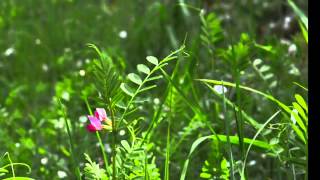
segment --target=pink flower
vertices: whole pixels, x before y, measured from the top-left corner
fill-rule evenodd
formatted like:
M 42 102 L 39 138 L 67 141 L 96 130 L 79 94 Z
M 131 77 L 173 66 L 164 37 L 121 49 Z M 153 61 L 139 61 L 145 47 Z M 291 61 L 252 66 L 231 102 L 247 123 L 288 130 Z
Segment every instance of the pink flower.
M 104 121 L 107 120 L 107 116 L 106 112 L 104 108 L 96 108 L 96 111 L 94 113 L 95 117 L 99 119 L 100 121 Z
M 94 116 L 89 115 L 87 116 L 91 124 L 87 125 L 87 130 L 91 132 L 99 131 L 103 129 L 110 130 L 112 124 L 111 120 L 107 118 L 107 116 L 106 112 L 104 108 L 96 108 L 95 113 L 94 111 Z M 108 125 L 103 125 L 102 122 L 106 122 L 107 124 Z
M 102 126 L 101 121 L 97 118 L 93 116 L 89 116 L 91 115 L 87 116 L 90 121 L 90 123 L 91 124 L 87 125 L 87 130 L 91 132 L 99 131 L 102 130 Z

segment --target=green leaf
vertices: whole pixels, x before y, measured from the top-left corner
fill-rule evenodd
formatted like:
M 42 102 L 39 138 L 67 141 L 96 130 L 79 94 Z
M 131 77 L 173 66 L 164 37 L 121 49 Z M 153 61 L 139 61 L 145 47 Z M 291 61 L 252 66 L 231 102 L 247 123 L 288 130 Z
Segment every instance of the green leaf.
M 270 70 L 270 66 L 264 65 L 258 70 L 261 72 L 265 72 L 269 70 Z
M 212 175 L 208 173 L 202 172 L 200 175 L 201 178 L 207 179 L 211 178 Z
M 301 106 L 301 107 L 305 109 L 308 114 L 308 107 L 304 99 L 301 95 L 297 94 L 295 94 L 295 98 L 297 101 Z
M 132 90 L 127 84 L 123 83 L 120 85 L 120 87 L 127 95 L 132 96 L 134 95 L 134 92 Z
M 270 145 L 274 145 L 279 143 L 279 139 L 277 138 L 272 138 L 269 143 Z
M 266 79 L 269 79 L 275 76 L 273 75 L 275 74 L 269 73 L 263 77 Z
M 129 144 L 126 140 L 121 140 L 121 143 L 123 147 L 124 147 L 127 152 L 131 152 L 131 148 Z
M 0 169 L 0 173 L 8 173 L 9 171 L 7 169 L 1 168 Z
M 150 70 L 146 65 L 142 64 L 138 64 L 137 66 L 137 70 L 143 73 L 148 74 L 150 73 Z
M 4 180 L 35 180 L 35 179 L 27 177 L 12 177 L 3 179 Z
M 270 45 L 263 45 L 255 43 L 255 45 L 254 43 L 255 47 L 259 48 L 271 53 L 274 53 L 273 47 Z
M 184 180 L 186 176 L 188 166 L 191 156 L 191 155 L 198 146 L 204 141 L 208 139 L 211 139 L 215 141 L 218 140 L 225 143 L 227 142 L 227 136 L 225 135 L 208 135 L 210 136 L 206 136 L 198 138 L 192 145 L 188 155 L 187 159 L 184 164 L 184 165 L 180 178 L 180 180 Z M 251 144 L 257 147 L 259 147 L 267 150 L 271 150 L 277 146 L 270 145 L 269 143 L 263 141 L 250 139 L 249 138 L 245 138 L 244 137 L 243 142 L 247 144 Z M 239 145 L 239 140 L 238 136 L 229 136 L 230 143 Z
M 147 87 L 146 87 L 140 90 L 139 89 L 139 93 L 152 89 L 158 86 L 156 85 L 152 85 Z
M 260 91 L 246 86 L 240 85 L 239 84 L 239 88 L 255 93 L 265 97 L 266 98 L 276 103 L 288 113 L 291 114 L 291 109 L 286 105 L 272 96 L 268 94 L 264 93 Z M 228 86 L 232 87 L 236 87 L 236 85 L 237 84 L 224 81 L 213 80 L 209 79 L 197 79 L 197 80 L 205 83 L 205 84 L 209 83 L 212 84 Z
M 293 105 L 295 109 L 299 112 L 299 116 L 300 114 L 302 118 L 307 122 L 308 117 L 306 115 L 304 111 L 298 103 L 294 102 L 293 101 Z
M 163 78 L 163 76 L 161 75 L 157 75 L 159 76 L 154 76 L 147 79 L 147 81 L 151 81 Z
M 191 155 L 198 145 L 202 143 L 204 141 L 212 137 L 210 136 L 204 136 L 206 137 L 201 137 L 196 140 L 192 145 L 187 159 L 184 164 L 184 165 L 180 178 L 180 180 L 184 180 L 186 176 L 188 166 L 191 156 Z
M 158 59 L 156 57 L 152 56 L 147 56 L 146 59 L 151 63 L 155 65 L 158 65 Z
M 300 117 L 297 112 L 292 111 L 291 114 L 294 118 L 298 124 L 301 129 L 306 133 L 307 133 L 307 131 L 306 127 Z
M 134 73 L 132 73 L 128 74 L 128 76 L 129 80 L 139 85 L 143 84 L 142 83 L 142 80 L 141 79 L 138 75 Z
M 304 25 L 307 30 L 308 30 L 308 19 L 304 13 L 298 8 L 292 0 L 288 0 L 288 2 L 291 7 L 295 13 L 297 16 L 298 14 L 298 16 Z
M 306 140 L 303 134 L 303 133 L 295 124 L 291 123 L 291 126 L 301 140 L 306 144 Z
M 306 91 L 308 91 L 308 89 L 302 85 L 296 82 L 294 82 L 292 83 L 300 87 Z
M 256 66 L 262 63 L 262 60 L 260 59 L 256 59 L 253 61 L 253 65 Z
M 308 30 L 305 28 L 301 22 L 302 21 L 299 21 L 299 25 L 301 29 L 302 33 L 303 36 L 307 44 L 308 44 Z

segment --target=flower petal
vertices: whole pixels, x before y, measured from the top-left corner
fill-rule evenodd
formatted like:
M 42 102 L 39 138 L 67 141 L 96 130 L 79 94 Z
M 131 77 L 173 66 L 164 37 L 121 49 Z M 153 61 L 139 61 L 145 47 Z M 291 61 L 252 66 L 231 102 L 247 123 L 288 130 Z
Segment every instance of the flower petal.
M 97 131 L 95 127 L 91 124 L 87 125 L 86 127 L 89 132 L 93 132 Z
M 89 127 L 92 128 L 94 128 L 96 130 L 101 130 L 102 129 L 102 125 L 100 121 L 100 120 L 93 116 L 88 116 L 88 118 L 90 121 L 90 125 L 93 125 Z
M 107 115 L 105 109 L 103 108 L 96 108 L 96 111 L 94 113 L 96 118 L 97 118 L 101 121 L 103 121 L 107 119 Z

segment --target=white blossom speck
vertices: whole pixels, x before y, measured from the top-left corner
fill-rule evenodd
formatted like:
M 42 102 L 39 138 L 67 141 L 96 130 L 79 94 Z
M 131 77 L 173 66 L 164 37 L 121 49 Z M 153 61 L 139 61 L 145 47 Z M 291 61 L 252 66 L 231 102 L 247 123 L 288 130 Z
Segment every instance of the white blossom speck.
M 67 175 L 65 171 L 59 170 L 57 173 L 58 177 L 62 179 L 63 178 L 67 177 Z
M 153 101 L 155 105 L 156 103 L 156 105 L 160 104 L 160 102 L 159 98 L 155 98 Z
M 42 70 L 45 72 L 47 72 L 49 68 L 47 64 L 43 64 L 42 66 Z
M 256 165 L 256 161 L 255 160 L 251 160 L 248 164 L 249 166 L 253 166 Z
M 4 53 L 5 56 L 9 56 L 15 53 L 15 49 L 12 47 L 11 47 L 7 49 L 6 50 Z
M 291 44 L 288 48 L 288 54 L 295 54 L 297 50 L 297 46 L 295 44 Z
M 280 42 L 282 44 L 286 45 L 290 45 L 291 44 L 290 41 L 289 41 L 285 39 L 281 39 Z
M 276 23 L 272 22 L 269 23 L 269 28 L 272 29 L 274 29 L 276 27 Z
M 84 116 L 80 116 L 79 119 L 80 122 L 83 123 L 87 122 L 87 117 L 83 115 Z
M 41 41 L 38 37 L 35 41 L 36 46 L 37 45 L 40 45 L 41 43 Z
M 292 20 L 292 17 L 288 16 L 286 16 L 284 20 L 283 27 L 285 30 L 289 29 L 290 28 L 290 24 Z
M 65 90 L 62 94 L 62 99 L 66 100 L 67 101 L 71 100 L 70 99 L 70 94 L 66 91 Z
M 105 144 L 105 149 L 107 153 L 111 153 L 112 150 L 111 149 L 110 144 Z
M 228 91 L 227 88 L 221 85 L 216 85 L 215 84 L 214 89 L 218 94 L 222 94 L 227 92 Z
M 80 76 L 85 76 L 86 73 L 85 70 L 81 69 L 79 72 Z
M 84 63 L 80 60 L 78 60 L 76 64 L 77 67 L 81 67 L 83 64 Z
M 119 133 L 120 136 L 124 136 L 126 133 L 126 131 L 124 130 L 120 130 Z
M 295 123 L 296 125 L 296 120 L 293 114 L 294 112 L 297 116 L 298 115 L 298 111 L 295 109 L 294 108 L 291 114 L 291 117 L 290 118 L 294 125 Z
M 49 158 L 45 157 L 41 159 L 41 164 L 46 165 L 48 163 L 48 159 Z
M 123 39 L 127 38 L 127 32 L 124 30 L 123 30 L 119 32 L 119 37 Z

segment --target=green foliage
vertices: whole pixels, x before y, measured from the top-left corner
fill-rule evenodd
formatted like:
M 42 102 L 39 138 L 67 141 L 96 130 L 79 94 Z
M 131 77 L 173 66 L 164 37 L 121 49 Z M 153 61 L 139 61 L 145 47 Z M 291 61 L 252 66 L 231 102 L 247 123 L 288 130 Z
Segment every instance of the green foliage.
M 277 179 L 308 179 L 308 33 L 307 0 L 289 0 L 285 3 L 276 1 L 178 1 L 122 1 L 28 0 L 8 0 L 0 2 L 0 52 L 0 138 L 0 154 L 5 154 L 0 160 L 0 179 L 147 179 Z M 90 123 L 86 115 L 93 115 L 94 108 L 105 108 L 112 125 L 102 131 L 90 133 L 85 127 Z
M 28 169 L 27 175 L 28 173 L 29 175 L 31 171 L 31 167 L 28 165 L 24 163 L 13 163 L 11 160 L 10 156 L 8 152 L 7 152 L 1 157 L 0 162 L 0 176 L 2 179 L 9 180 L 16 180 L 14 179 L 23 180 L 34 180 L 33 178 L 25 177 L 16 176 L 16 174 L 14 168 L 16 166 L 22 166 Z M 7 163 L 5 160 L 6 155 L 9 162 L 8 164 L 4 164 Z M 8 177 L 10 176 L 9 168 L 10 168 L 12 175 L 12 177 Z
M 230 176 L 228 165 L 229 167 L 228 162 L 224 157 L 221 161 L 220 166 L 216 167 L 212 166 L 207 160 L 205 161 L 203 167 L 202 166 L 200 177 L 204 179 L 208 179 L 212 180 L 215 179 L 219 179 L 228 180 Z
M 132 143 L 135 143 L 130 145 L 126 140 L 122 140 L 121 142 L 121 146 L 116 150 L 120 153 L 118 153 L 116 158 L 117 162 L 117 166 L 118 176 L 121 179 L 141 179 L 160 180 L 160 172 L 155 163 L 155 157 L 152 156 L 152 154 L 147 153 L 148 150 L 146 146 L 141 146 L 141 139 L 135 139 L 137 140 Z
M 226 49 L 219 49 L 219 54 L 224 60 L 226 64 L 228 64 L 232 71 L 236 71 L 236 70 L 240 71 L 245 69 L 248 65 L 249 62 L 247 58 L 248 58 L 250 50 L 251 43 L 249 38 L 248 35 L 249 34 L 242 33 L 239 42 L 235 44 L 230 46 Z
M 103 180 L 108 179 L 106 173 L 105 175 L 105 170 L 100 168 L 98 164 L 92 161 L 88 154 L 84 154 L 85 158 L 87 161 L 87 163 L 85 163 L 84 171 L 84 175 L 85 179 L 92 180 Z
M 223 30 L 221 26 L 221 22 L 218 18 L 216 14 L 212 12 L 205 16 L 200 11 L 200 18 L 202 25 L 201 29 L 201 33 L 200 37 L 202 41 L 203 44 L 208 48 L 210 53 L 212 54 L 213 53 L 212 48 L 214 48 L 216 44 L 224 38 L 223 34 Z

